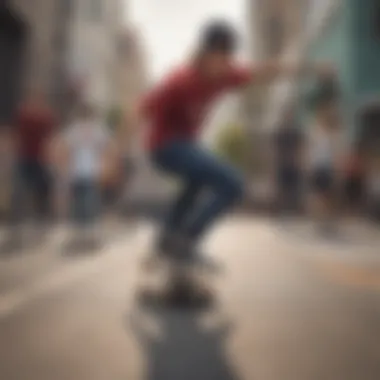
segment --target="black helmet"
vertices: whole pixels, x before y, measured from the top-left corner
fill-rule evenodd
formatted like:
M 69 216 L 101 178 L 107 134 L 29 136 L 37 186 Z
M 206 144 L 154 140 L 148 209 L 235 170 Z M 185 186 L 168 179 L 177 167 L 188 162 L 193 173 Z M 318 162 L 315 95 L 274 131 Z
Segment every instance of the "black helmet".
M 200 45 L 201 51 L 205 52 L 216 51 L 228 53 L 232 53 L 236 50 L 238 43 L 238 34 L 235 29 L 231 24 L 226 21 L 222 20 L 214 20 L 205 25 L 202 31 L 201 36 Z

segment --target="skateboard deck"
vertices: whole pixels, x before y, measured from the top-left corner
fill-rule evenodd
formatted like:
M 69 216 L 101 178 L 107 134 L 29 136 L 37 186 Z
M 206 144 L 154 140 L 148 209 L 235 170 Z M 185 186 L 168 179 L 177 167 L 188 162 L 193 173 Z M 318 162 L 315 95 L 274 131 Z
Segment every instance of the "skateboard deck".
M 160 256 L 159 254 L 150 252 L 143 260 L 143 270 L 149 273 L 160 271 L 179 271 L 187 275 L 190 273 L 194 273 L 199 276 L 201 274 L 205 275 L 206 274 L 220 274 L 222 271 L 222 267 L 218 263 L 205 259 L 201 258 L 187 262 L 186 260 L 176 259 L 164 256 Z
M 182 308 L 187 307 L 191 308 L 206 307 L 212 305 L 214 298 L 214 292 L 209 281 L 208 271 L 203 267 L 201 261 L 189 262 L 167 258 L 162 258 L 156 256 L 147 258 L 149 259 L 144 264 L 145 271 L 148 275 L 150 282 L 140 287 L 139 300 L 146 304 L 152 304 L 171 307 L 177 307 Z

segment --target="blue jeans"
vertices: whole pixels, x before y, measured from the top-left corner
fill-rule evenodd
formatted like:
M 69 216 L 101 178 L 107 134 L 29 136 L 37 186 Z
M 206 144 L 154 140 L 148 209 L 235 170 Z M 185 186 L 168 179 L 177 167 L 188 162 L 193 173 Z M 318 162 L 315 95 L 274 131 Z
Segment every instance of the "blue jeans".
M 13 175 L 13 187 L 11 201 L 11 221 L 13 225 L 18 225 L 26 215 L 28 207 L 27 203 L 29 197 L 32 197 L 36 207 L 37 215 L 40 221 L 46 221 L 50 215 L 51 207 L 50 199 L 51 187 L 51 178 L 48 168 L 42 163 L 36 160 L 26 159 L 19 159 L 14 168 Z
M 170 210 L 165 223 L 165 230 L 179 232 L 196 239 L 200 237 L 212 224 L 216 220 L 232 207 L 235 202 L 241 198 L 243 191 L 243 180 L 236 170 L 203 149 L 195 143 L 187 141 L 175 141 L 156 151 L 152 155 L 153 162 L 163 171 L 180 179 L 184 185 L 183 189 Z
M 100 203 L 99 198 L 99 187 L 97 182 L 95 181 L 83 179 L 82 180 L 78 179 L 73 182 L 71 190 L 71 200 L 72 198 L 71 207 L 72 215 L 74 222 L 81 226 L 85 226 L 94 223 L 96 219 L 99 214 Z

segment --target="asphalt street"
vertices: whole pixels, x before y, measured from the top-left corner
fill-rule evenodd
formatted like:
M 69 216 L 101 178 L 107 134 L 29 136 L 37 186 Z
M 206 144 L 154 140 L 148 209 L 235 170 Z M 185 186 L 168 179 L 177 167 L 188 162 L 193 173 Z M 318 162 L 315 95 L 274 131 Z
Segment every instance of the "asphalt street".
M 223 272 L 208 280 L 214 288 L 218 306 L 204 312 L 178 311 L 159 308 L 143 308 L 136 301 L 136 293 L 147 279 L 141 268 L 142 257 L 148 252 L 153 228 L 147 221 L 134 226 L 119 225 L 116 232 L 107 235 L 107 243 L 96 252 L 67 255 L 62 252 L 62 231 L 52 230 L 46 241 L 11 255 L 0 257 L 0 379 L 11 380 L 241 380 L 378 380 L 380 376 L 380 237 L 377 230 L 361 224 L 346 225 L 343 235 L 335 239 L 322 239 L 306 221 L 299 220 L 283 225 L 270 219 L 234 217 L 228 220 L 211 235 L 204 249 L 223 265 Z

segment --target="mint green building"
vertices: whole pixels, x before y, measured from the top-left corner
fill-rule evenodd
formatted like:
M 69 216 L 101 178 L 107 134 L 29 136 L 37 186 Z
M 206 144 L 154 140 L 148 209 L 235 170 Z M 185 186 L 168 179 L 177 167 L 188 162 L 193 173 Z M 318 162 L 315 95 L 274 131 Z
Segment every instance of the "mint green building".
M 332 0 L 328 12 L 324 14 L 324 20 L 319 20 L 320 26 L 307 45 L 305 52 L 306 58 L 318 60 L 324 59 L 334 61 L 339 71 L 339 78 L 342 94 L 341 104 L 348 136 L 355 139 L 362 135 L 364 129 L 369 130 L 378 135 L 380 140 L 380 125 L 376 126 L 364 123 L 359 111 L 371 102 L 379 101 L 379 106 L 372 107 L 372 113 L 380 113 L 380 0 Z M 315 0 L 319 6 L 327 0 Z M 370 120 L 378 120 L 378 116 Z

